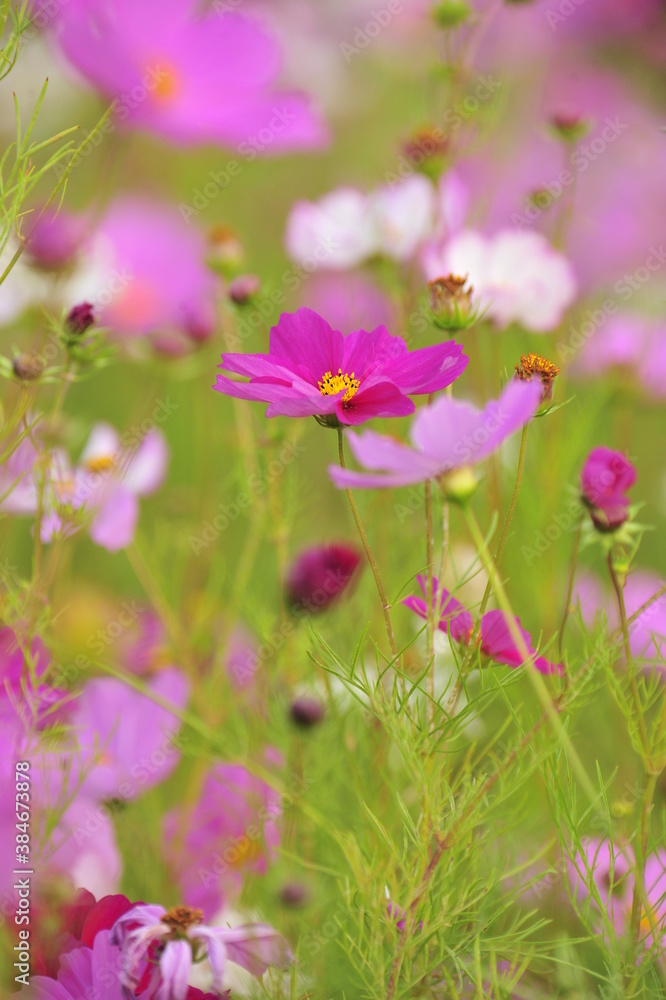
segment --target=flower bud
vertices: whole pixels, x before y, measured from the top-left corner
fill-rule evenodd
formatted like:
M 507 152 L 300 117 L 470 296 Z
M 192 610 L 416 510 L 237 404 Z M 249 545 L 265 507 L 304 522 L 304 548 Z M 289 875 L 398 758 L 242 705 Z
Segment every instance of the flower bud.
M 317 546 L 303 552 L 290 567 L 286 581 L 286 597 L 294 612 L 303 611 L 314 613 L 325 610 L 338 598 L 351 582 L 359 566 L 361 556 L 358 550 L 346 545 L 335 544 L 326 546 Z
M 294 699 L 290 707 L 290 715 L 293 722 L 299 727 L 308 729 L 314 727 L 323 720 L 325 713 L 324 705 L 316 698 L 312 696 L 302 696 Z
M 447 152 L 449 145 L 448 137 L 443 133 L 441 129 L 430 126 L 424 126 L 416 131 L 403 142 L 403 152 L 413 165 L 419 165 L 436 157 L 441 157 Z
M 574 114 L 556 114 L 551 117 L 550 122 L 551 128 L 557 137 L 568 143 L 577 143 L 590 131 L 590 121 Z
M 302 907 L 307 903 L 309 896 L 307 888 L 301 883 L 295 882 L 284 884 L 280 892 L 280 900 L 286 907 L 297 909 Z
M 94 308 L 92 304 L 88 302 L 82 302 L 71 309 L 65 320 L 65 330 L 72 336 L 77 337 L 82 335 L 95 321 Z
M 452 330 L 467 327 L 472 317 L 472 300 L 473 286 L 466 287 L 467 281 L 467 276 L 461 277 L 450 274 L 427 283 L 430 297 L 430 307 L 434 321 L 439 327 Z
M 581 473 L 582 498 L 589 511 L 595 527 L 602 532 L 614 531 L 626 522 L 628 516 L 629 500 L 625 493 L 636 482 L 636 470 L 632 463 L 621 453 L 604 447 L 600 447 L 593 450 L 588 457 Z
M 37 356 L 25 353 L 14 358 L 13 365 L 13 371 L 15 376 L 22 381 L 32 381 L 40 377 L 44 367 L 43 361 Z
M 470 9 L 467 3 L 462 0 L 441 0 L 441 2 L 437 3 L 432 11 L 434 19 L 439 26 L 445 29 L 450 29 L 457 28 L 466 21 L 470 13 Z
M 226 274 L 232 273 L 242 264 L 244 257 L 244 250 L 240 239 L 234 230 L 224 225 L 219 225 L 214 227 L 208 232 L 209 262 L 212 267 Z
M 441 480 L 441 487 L 445 497 L 449 501 L 464 505 L 468 502 L 476 491 L 478 483 L 475 473 L 472 467 L 468 466 L 456 470 L 449 474 L 444 475 Z
M 257 275 L 251 274 L 244 274 L 236 277 L 230 282 L 228 290 L 229 297 L 236 305 L 244 305 L 257 295 L 261 288 L 261 280 Z

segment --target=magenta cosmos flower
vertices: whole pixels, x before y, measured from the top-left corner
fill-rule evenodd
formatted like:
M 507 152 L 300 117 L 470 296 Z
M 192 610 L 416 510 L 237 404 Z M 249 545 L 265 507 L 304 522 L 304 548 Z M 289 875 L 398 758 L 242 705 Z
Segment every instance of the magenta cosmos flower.
M 266 783 L 252 774 L 240 764 L 216 764 L 206 777 L 199 800 L 191 810 L 177 809 L 167 814 L 165 821 L 165 836 L 169 860 L 183 892 L 194 905 L 201 908 L 208 919 L 226 903 L 239 897 L 247 873 L 264 874 L 280 842 L 280 836 L 277 824 L 281 816 L 280 795 Z
M 138 5 L 132 0 L 71 0 L 60 9 L 53 25 L 59 46 L 73 66 L 112 103 L 116 121 L 124 127 L 149 131 L 177 145 L 212 144 L 238 147 L 241 154 L 271 154 L 294 148 L 319 146 L 326 138 L 325 128 L 303 95 L 273 89 L 281 70 L 282 56 L 277 42 L 256 21 L 231 11 L 202 10 L 191 0 L 144 0 Z
M 215 389 L 231 396 L 270 403 L 266 416 L 314 416 L 330 425 L 361 423 L 373 417 L 403 416 L 415 410 L 409 394 L 433 393 L 449 385 L 462 374 L 468 362 L 460 346 L 452 341 L 410 352 L 401 337 L 391 336 L 382 325 L 370 332 L 359 330 L 344 336 L 313 311 L 303 308 L 292 314 L 283 314 L 271 331 L 269 354 L 223 354 L 221 367 L 251 379 L 246 383 L 234 381 L 224 375 L 218 375 Z
M 629 500 L 625 493 L 636 482 L 636 470 L 632 463 L 621 453 L 605 447 L 597 447 L 589 454 L 581 474 L 582 497 L 589 508 L 595 525 L 602 530 L 611 530 L 617 528 L 626 521 L 628 514 Z
M 46 209 L 36 208 L 26 221 L 24 238 L 26 250 L 32 263 L 46 269 L 57 269 L 71 264 L 82 248 L 85 241 L 90 222 L 87 216 L 69 212 L 62 208 L 50 207 Z
M 490 610 L 482 616 L 480 630 L 480 647 L 482 654 L 498 663 L 516 668 L 523 665 L 524 660 L 511 634 L 505 614 L 499 610 Z M 471 613 L 444 588 L 440 587 L 438 579 L 433 577 L 433 605 L 436 609 L 437 627 L 449 635 L 451 640 L 467 645 L 471 639 L 473 631 L 473 619 Z M 530 634 L 522 628 L 520 620 L 516 618 L 516 623 L 522 634 L 526 647 L 532 656 L 534 665 L 538 671 L 544 674 L 561 673 L 563 668 L 538 655 L 533 648 Z M 416 578 L 424 598 L 412 594 L 401 602 L 427 621 L 427 581 L 425 576 L 419 574 Z
M 217 280 L 206 264 L 207 246 L 203 234 L 181 217 L 175 206 L 137 197 L 123 197 L 114 201 L 103 216 L 91 239 L 88 259 L 69 284 L 67 294 L 71 302 L 88 301 L 93 304 L 98 321 L 115 335 L 126 338 L 147 337 L 166 352 L 180 352 L 189 344 L 207 339 L 214 330 Z
M 270 926 L 259 924 L 230 928 L 211 927 L 203 924 L 203 911 L 180 905 L 168 911 L 160 905 L 137 905 L 119 918 L 111 932 L 111 941 L 120 947 L 122 954 L 121 984 L 128 990 L 135 990 L 150 971 L 147 989 L 141 991 L 144 996 L 158 1000 L 186 1000 L 188 989 L 188 981 L 194 963 L 207 956 L 210 966 L 215 994 L 221 994 L 226 961 L 232 961 L 256 976 L 262 976 L 270 966 L 286 967 L 293 958 L 286 940 Z
M 363 473 L 330 466 L 329 473 L 337 487 L 388 487 L 406 485 L 437 478 L 478 463 L 493 453 L 508 436 L 529 422 L 538 410 L 542 400 L 542 386 L 540 380 L 522 381 L 514 380 L 507 385 L 499 399 L 488 404 L 482 411 L 470 404 L 445 397 L 419 410 L 413 422 L 410 434 L 413 448 L 375 432 L 367 431 L 360 435 L 350 434 L 349 441 L 357 461 L 373 472 Z

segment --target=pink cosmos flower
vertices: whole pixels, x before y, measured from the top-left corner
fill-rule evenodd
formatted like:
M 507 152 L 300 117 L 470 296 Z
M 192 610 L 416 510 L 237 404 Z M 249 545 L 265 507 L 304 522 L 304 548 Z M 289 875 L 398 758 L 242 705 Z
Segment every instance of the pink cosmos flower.
M 177 738 L 181 723 L 170 711 L 116 678 L 101 677 L 91 679 L 84 687 L 70 721 L 71 731 L 76 741 L 78 752 L 72 761 L 82 772 L 78 793 L 94 801 L 117 799 L 125 801 L 131 800 L 163 781 L 172 773 L 181 758 Z M 183 674 L 174 666 L 160 671 L 148 684 L 149 693 L 181 709 L 186 708 L 190 686 Z
M 25 436 L 17 444 L 14 438 L 13 450 L 0 467 L 0 512 L 19 514 L 33 514 L 37 505 L 37 488 L 33 472 L 39 453 L 38 449 L 29 436 Z
M 133 0 L 69 0 L 54 19 L 55 37 L 64 55 L 83 76 L 112 103 L 116 121 L 123 127 L 148 131 L 178 145 L 213 144 L 238 147 L 241 153 L 272 154 L 291 149 L 320 146 L 326 138 L 325 128 L 305 97 L 273 88 L 281 69 L 281 52 L 275 41 L 256 21 L 233 12 L 200 11 L 191 0 L 143 0 L 139 9 Z
M 606 840 L 591 838 L 582 840 L 583 851 L 572 858 L 567 858 L 566 870 L 572 892 L 580 906 L 590 900 L 590 904 L 599 915 L 603 911 L 607 916 L 616 933 L 621 935 L 626 931 L 630 915 L 633 886 L 632 866 L 634 862 L 633 853 L 629 848 L 623 848 Z M 593 881 L 598 899 L 590 896 L 588 884 Z
M 544 236 L 538 233 L 503 230 L 489 238 L 470 229 L 457 234 L 440 248 L 430 248 L 424 252 L 423 264 L 427 280 L 433 280 L 448 274 L 467 275 L 481 306 L 501 329 L 516 321 L 534 332 L 548 332 L 559 324 L 565 311 L 575 299 L 576 283 L 572 267 L 564 256 L 553 248 Z
M 621 453 L 603 446 L 594 449 L 589 455 L 581 472 L 581 483 L 583 499 L 590 509 L 593 521 L 600 530 L 613 530 L 626 521 L 630 502 L 625 492 L 636 482 L 636 470 L 632 463 Z
M 39 729 L 57 719 L 63 720 L 69 713 L 71 707 L 66 692 L 43 682 L 50 664 L 50 656 L 41 639 L 35 636 L 28 651 L 22 646 L 19 638 L 11 628 L 3 626 L 0 630 L 0 720 L 15 717 L 20 718 L 28 729 L 33 720 Z
M 189 344 L 207 339 L 214 330 L 217 280 L 206 264 L 207 248 L 204 235 L 182 218 L 175 206 L 137 197 L 120 197 L 112 203 L 100 221 L 91 240 L 88 266 L 80 270 L 68 287 L 67 294 L 72 302 L 87 300 L 94 305 L 99 323 L 119 337 L 149 337 L 155 346 L 169 352 L 181 350 Z
M 480 633 L 480 647 L 482 654 L 498 663 L 517 668 L 523 665 L 524 660 L 510 632 L 505 614 L 499 610 L 491 610 L 482 615 Z M 437 612 L 437 627 L 449 635 L 451 640 L 467 645 L 471 639 L 473 630 L 473 619 L 470 612 L 433 578 L 433 604 Z M 562 666 L 537 655 L 532 646 L 531 637 L 521 626 L 520 619 L 515 619 L 537 670 L 543 674 L 562 673 Z M 424 598 L 412 594 L 401 602 L 427 621 L 427 578 L 419 574 L 416 578 Z
M 110 551 L 118 551 L 131 543 L 139 516 L 139 497 L 150 494 L 159 488 L 165 476 L 168 462 L 168 448 L 162 432 L 155 428 L 148 431 L 134 451 L 124 446 L 118 433 L 110 424 L 98 423 L 93 429 L 76 468 L 72 469 L 67 456 L 61 452 L 55 453 L 51 474 L 51 484 L 46 493 L 46 512 L 42 522 L 42 541 L 49 542 L 62 530 L 66 535 L 76 529 L 68 521 L 68 514 L 84 511 L 92 515 L 89 530 L 92 541 Z
M 402 338 L 392 336 L 381 326 L 370 332 L 359 330 L 345 336 L 330 327 L 322 317 L 308 309 L 301 309 L 292 314 L 283 314 L 271 331 L 269 354 L 223 354 L 221 367 L 251 378 L 248 383 L 235 382 L 223 375 L 217 376 L 216 390 L 235 397 L 268 402 L 267 416 L 315 416 L 332 425 L 361 423 L 373 417 L 401 416 L 413 412 L 414 406 L 408 395 L 435 392 L 451 384 L 464 370 L 469 360 L 454 341 L 410 352 Z
M 613 317 L 586 341 L 573 367 L 573 372 L 578 376 L 601 377 L 616 369 L 621 374 L 623 387 L 631 377 L 655 398 L 660 399 L 666 397 L 666 328 L 663 324 L 653 323 L 631 313 Z
M 425 176 L 416 173 L 399 183 L 378 188 L 371 196 L 371 205 L 377 231 L 379 252 L 392 259 L 403 262 L 412 259 L 419 247 L 433 234 L 436 219 L 437 197 L 433 185 Z
M 144 977 L 149 973 L 148 987 L 141 993 L 148 1000 L 186 1000 L 193 963 L 207 956 L 212 973 L 213 989 L 217 995 L 221 994 L 226 961 L 232 961 L 256 976 L 262 976 L 270 966 L 286 967 L 294 958 L 285 939 L 269 925 L 259 924 L 230 928 L 213 927 L 203 924 L 201 910 L 182 905 L 168 910 L 158 905 L 137 905 L 119 918 L 111 932 L 110 940 L 120 948 L 122 956 L 121 982 L 125 988 L 136 992 Z M 159 959 L 155 963 L 153 956 L 155 949 L 159 949 Z
M 341 544 L 313 547 L 302 552 L 289 568 L 285 583 L 288 602 L 295 609 L 311 613 L 324 610 L 337 600 L 352 581 L 359 566 L 361 554 L 357 549 Z
M 347 435 L 356 460 L 373 472 L 365 473 L 329 466 L 329 474 L 337 487 L 387 487 L 407 485 L 438 478 L 459 469 L 479 463 L 496 450 L 505 439 L 532 419 L 541 405 L 542 389 L 541 382 L 512 380 L 505 388 L 500 398 L 488 404 L 483 411 L 468 403 L 444 397 L 419 410 L 412 424 L 410 435 L 413 448 L 372 431 Z
M 194 905 L 201 908 L 206 917 L 212 917 L 228 899 L 239 896 L 246 872 L 264 873 L 280 842 L 280 836 L 277 823 L 281 815 L 280 797 L 277 792 L 242 766 L 233 764 L 216 764 L 205 780 L 198 803 L 189 812 L 174 810 L 167 814 L 165 822 L 165 836 L 168 856 L 183 892 Z

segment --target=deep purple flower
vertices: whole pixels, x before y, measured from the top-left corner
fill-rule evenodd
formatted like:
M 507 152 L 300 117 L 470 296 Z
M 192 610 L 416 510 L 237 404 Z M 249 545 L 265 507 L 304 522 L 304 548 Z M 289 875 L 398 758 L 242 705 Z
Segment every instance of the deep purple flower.
M 373 417 L 403 416 L 414 411 L 414 405 L 408 395 L 433 393 L 451 384 L 464 370 L 469 360 L 454 341 L 410 352 L 402 338 L 391 336 L 383 325 L 370 332 L 359 330 L 344 336 L 313 311 L 303 308 L 292 314 L 283 314 L 271 333 L 269 354 L 223 354 L 221 367 L 251 379 L 245 384 L 219 374 L 214 389 L 235 397 L 268 402 L 267 416 L 316 416 L 333 424 L 359 424 Z
M 235 962 L 257 977 L 263 975 L 269 966 L 287 966 L 293 958 L 286 940 L 269 925 L 259 924 L 230 928 L 213 927 L 203 924 L 203 911 L 180 905 L 168 911 L 160 905 L 138 905 L 120 917 L 111 933 L 111 941 L 121 949 L 122 957 L 121 981 L 126 990 L 136 990 L 150 969 L 147 988 L 140 993 L 149 1000 L 186 1000 L 193 963 L 207 956 L 211 968 L 214 992 L 221 993 L 226 962 Z M 155 963 L 156 953 L 160 956 Z
M 586 461 L 581 474 L 582 497 L 589 507 L 595 525 L 602 530 L 611 530 L 618 527 L 627 520 L 629 501 L 625 493 L 636 482 L 636 470 L 632 463 L 621 453 L 605 447 L 598 447 L 591 452 Z
M 491 610 L 482 615 L 480 633 L 480 648 L 482 654 L 498 663 L 516 668 L 523 665 L 524 659 L 511 633 L 505 614 L 500 610 Z M 473 620 L 471 613 L 444 588 L 440 587 L 438 579 L 433 577 L 433 605 L 436 609 L 437 628 L 449 635 L 451 640 L 467 645 L 472 638 Z M 544 674 L 561 673 L 562 667 L 538 655 L 533 648 L 530 634 L 522 628 L 520 620 L 516 618 L 516 623 L 521 633 L 527 649 L 533 658 L 532 662 L 538 671 Z M 424 598 L 412 595 L 401 602 L 427 621 L 427 578 L 419 574 L 416 578 Z
M 88 302 L 83 302 L 73 306 L 67 315 L 65 322 L 65 327 L 68 333 L 74 336 L 79 336 L 85 332 L 95 321 L 95 313 L 93 305 Z
M 315 546 L 302 552 L 289 568 L 285 584 L 288 603 L 297 611 L 315 613 L 326 609 L 339 598 L 352 581 L 359 566 L 362 554 L 355 548 L 341 543 L 322 546 Z
M 325 713 L 325 707 L 319 699 L 311 696 L 300 696 L 293 700 L 290 707 L 290 715 L 292 720 L 297 726 L 307 729 L 317 725 L 323 720 Z
M 116 121 L 123 127 L 149 131 L 177 145 L 212 144 L 239 147 L 240 152 L 269 155 L 293 148 L 320 146 L 326 137 L 325 128 L 305 97 L 273 88 L 283 62 L 278 44 L 256 21 L 230 10 L 221 15 L 213 9 L 202 11 L 190 0 L 143 0 L 139 8 L 133 0 L 69 0 L 54 19 L 55 37 L 67 58 L 112 104 Z
M 418 411 L 410 432 L 413 448 L 370 430 L 359 435 L 349 434 L 351 448 L 358 462 L 373 471 L 368 474 L 329 466 L 330 476 L 337 487 L 388 487 L 406 485 L 438 478 L 482 461 L 496 450 L 505 439 L 528 422 L 537 412 L 542 400 L 541 382 L 513 380 L 507 385 L 499 399 L 488 404 L 484 410 L 479 410 L 471 404 L 444 397 Z

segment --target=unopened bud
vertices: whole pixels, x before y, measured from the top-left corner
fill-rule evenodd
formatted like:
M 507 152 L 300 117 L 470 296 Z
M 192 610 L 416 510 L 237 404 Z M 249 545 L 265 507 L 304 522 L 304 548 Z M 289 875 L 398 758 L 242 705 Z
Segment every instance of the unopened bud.
M 36 379 L 41 375 L 44 366 L 42 360 L 37 356 L 30 354 L 22 354 L 13 359 L 13 370 L 16 377 L 23 381 L 32 381 Z
M 317 698 L 310 696 L 304 696 L 294 699 L 290 707 L 290 715 L 293 722 L 301 728 L 312 728 L 318 724 L 323 720 L 325 713 L 324 705 Z
M 232 272 L 242 264 L 244 257 L 244 250 L 240 239 L 234 230 L 226 226 L 219 225 L 212 228 L 207 234 L 210 254 L 209 263 L 224 273 Z
M 309 895 L 307 889 L 302 883 L 292 882 L 284 885 L 280 892 L 280 899 L 285 906 L 292 908 L 301 908 L 307 903 Z
M 464 505 L 469 501 L 476 491 L 478 485 L 478 481 L 472 467 L 467 466 L 456 470 L 443 476 L 441 480 L 441 486 L 446 500 Z
M 403 142 L 403 152 L 411 162 L 419 165 L 435 157 L 444 155 L 447 151 L 449 144 L 448 138 L 441 129 L 430 126 L 424 126 L 416 131 Z
M 235 278 L 230 282 L 228 290 L 229 297 L 236 305 L 244 305 L 257 295 L 261 287 L 261 280 L 257 275 L 251 274 L 243 274 Z
M 591 125 L 590 121 L 574 114 L 554 114 L 550 120 L 550 126 L 557 137 L 568 143 L 577 143 L 589 132 Z
M 65 330 L 72 336 L 80 336 L 95 322 L 94 309 L 92 304 L 88 302 L 82 302 L 71 309 L 66 318 L 65 323 Z
M 437 24 L 444 29 L 451 29 L 456 28 L 466 21 L 470 13 L 470 9 L 467 3 L 462 0 L 443 0 L 433 8 L 433 16 Z

